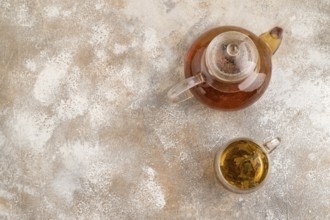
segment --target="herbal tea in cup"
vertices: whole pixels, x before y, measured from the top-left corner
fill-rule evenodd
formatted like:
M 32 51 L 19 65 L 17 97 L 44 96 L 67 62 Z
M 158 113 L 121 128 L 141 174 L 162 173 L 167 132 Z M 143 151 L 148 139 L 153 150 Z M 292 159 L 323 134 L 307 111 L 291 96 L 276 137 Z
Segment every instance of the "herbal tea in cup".
M 227 189 L 237 193 L 248 193 L 254 191 L 262 186 L 268 176 L 270 166 L 270 162 L 268 154 L 274 150 L 280 143 L 280 138 L 275 138 L 267 142 L 262 145 L 249 138 L 239 138 L 231 141 L 217 153 L 215 160 L 215 168 L 218 179 Z

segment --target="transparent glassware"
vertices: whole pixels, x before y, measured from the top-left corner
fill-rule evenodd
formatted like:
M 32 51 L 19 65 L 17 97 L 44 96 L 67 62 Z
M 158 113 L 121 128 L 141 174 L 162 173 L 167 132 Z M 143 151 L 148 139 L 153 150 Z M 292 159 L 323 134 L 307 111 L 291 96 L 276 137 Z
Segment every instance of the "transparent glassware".
M 199 37 L 193 44 L 186 54 L 185 63 L 185 79 L 177 84 L 169 90 L 168 95 L 169 99 L 174 102 L 180 102 L 188 99 L 194 97 L 202 103 L 219 110 L 230 111 L 242 109 L 252 104 L 259 99 L 261 95 L 265 92 L 270 80 L 272 67 L 271 58 L 281 44 L 283 31 L 281 27 L 276 27 L 258 37 L 249 31 L 239 27 L 229 26 L 224 26 L 210 30 Z
M 265 184 L 268 178 L 271 165 L 269 154 L 280 145 L 281 139 L 277 137 L 264 142 L 266 143 L 261 144 L 250 138 L 237 138 L 230 141 L 219 149 L 215 157 L 214 164 L 216 175 L 221 184 L 227 189 L 233 192 L 242 194 L 243 193 L 250 193 L 256 191 Z

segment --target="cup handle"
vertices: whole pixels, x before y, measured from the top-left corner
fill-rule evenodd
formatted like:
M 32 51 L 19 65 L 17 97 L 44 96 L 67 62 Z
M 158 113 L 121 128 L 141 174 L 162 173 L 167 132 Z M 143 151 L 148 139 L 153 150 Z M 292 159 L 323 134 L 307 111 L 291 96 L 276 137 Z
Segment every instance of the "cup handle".
M 192 97 L 192 95 L 187 93 L 188 90 L 204 82 L 206 82 L 205 81 L 201 73 L 199 73 L 199 74 L 185 79 L 180 82 L 170 89 L 167 94 L 168 98 L 173 102 L 176 103 L 184 101 Z
M 277 138 L 274 138 L 264 143 L 263 145 L 266 149 L 268 153 L 270 153 L 274 150 L 279 146 L 281 142 L 281 138 L 279 137 L 275 137 Z

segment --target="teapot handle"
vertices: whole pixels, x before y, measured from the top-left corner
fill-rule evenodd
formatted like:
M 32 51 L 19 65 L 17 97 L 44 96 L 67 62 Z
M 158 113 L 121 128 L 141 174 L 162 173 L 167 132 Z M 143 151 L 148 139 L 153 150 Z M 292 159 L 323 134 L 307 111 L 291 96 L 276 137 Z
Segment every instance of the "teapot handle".
M 192 97 L 191 93 L 188 93 L 188 90 L 206 81 L 200 72 L 199 74 L 185 79 L 180 82 L 174 86 L 168 91 L 167 95 L 170 100 L 175 103 L 181 102 L 186 100 Z

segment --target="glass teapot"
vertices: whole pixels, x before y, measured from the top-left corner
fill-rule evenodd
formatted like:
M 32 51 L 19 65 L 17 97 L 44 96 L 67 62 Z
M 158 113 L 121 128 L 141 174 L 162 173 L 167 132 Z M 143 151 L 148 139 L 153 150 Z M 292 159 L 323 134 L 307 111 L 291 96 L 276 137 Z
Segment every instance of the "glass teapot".
M 279 27 L 275 27 L 259 36 L 259 37 L 249 31 L 239 27 L 231 26 L 223 26 L 208 31 L 199 37 L 193 44 L 186 54 L 184 72 L 186 78 L 169 90 L 168 97 L 174 102 L 180 102 L 192 97 L 192 95 L 198 100 L 210 107 L 221 110 L 230 111 L 242 109 L 252 104 L 259 99 L 261 95 L 265 92 L 270 80 L 272 67 L 271 58 L 281 44 L 283 29 Z

